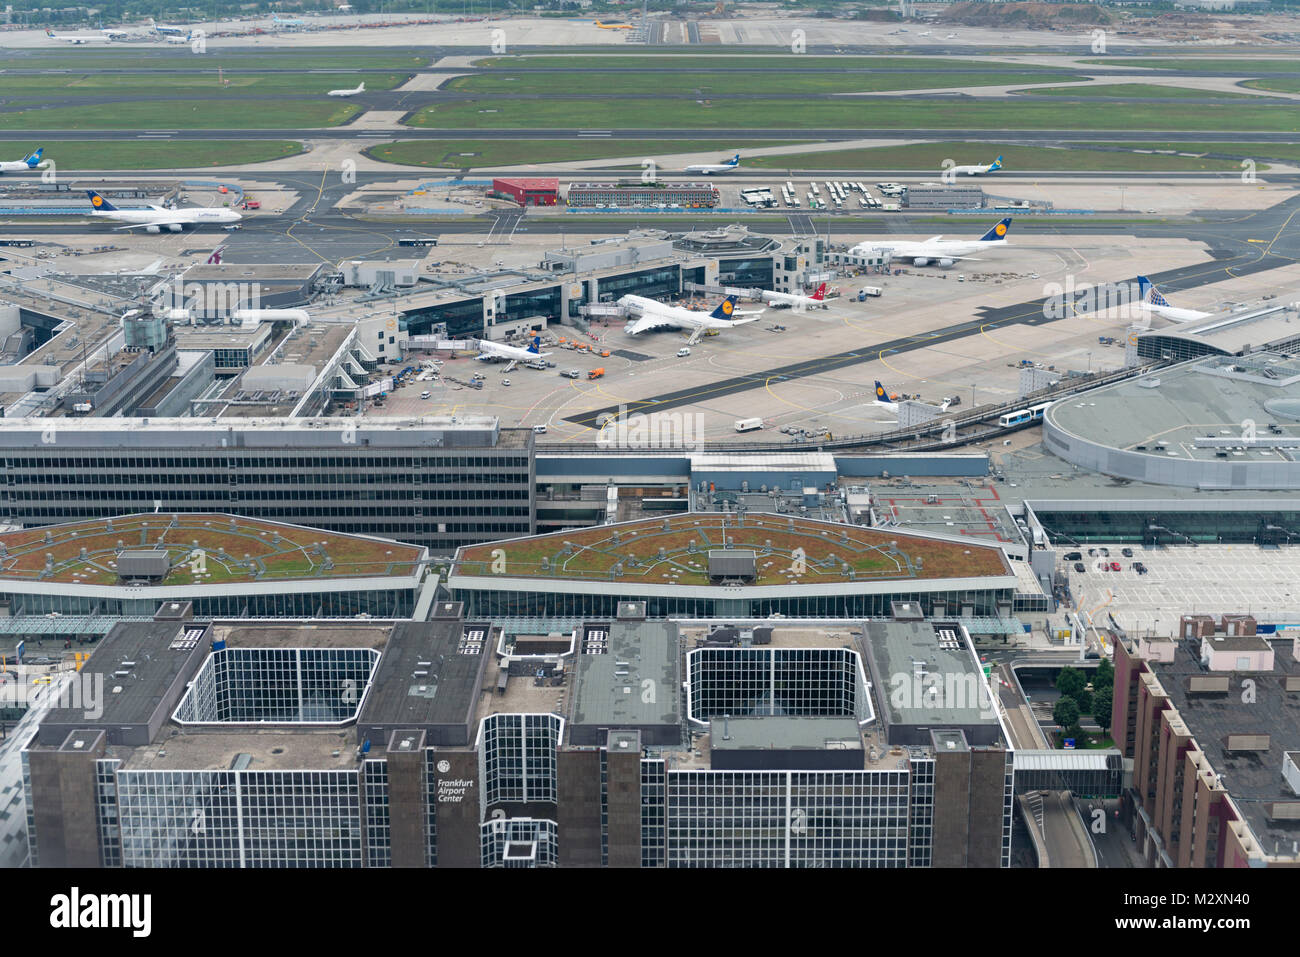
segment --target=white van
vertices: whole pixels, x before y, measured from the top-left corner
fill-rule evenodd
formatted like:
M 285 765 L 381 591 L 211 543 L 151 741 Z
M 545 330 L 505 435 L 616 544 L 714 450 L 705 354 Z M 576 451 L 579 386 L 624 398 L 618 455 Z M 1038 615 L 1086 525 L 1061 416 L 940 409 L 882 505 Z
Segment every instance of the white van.
M 420 398 L 426 400 L 431 398 L 431 391 L 424 391 L 420 394 Z
M 547 426 L 543 424 L 532 426 L 532 429 L 535 434 L 545 434 L 547 431 Z
M 684 347 L 679 349 L 675 356 L 680 357 L 686 357 L 690 355 L 690 349 Z

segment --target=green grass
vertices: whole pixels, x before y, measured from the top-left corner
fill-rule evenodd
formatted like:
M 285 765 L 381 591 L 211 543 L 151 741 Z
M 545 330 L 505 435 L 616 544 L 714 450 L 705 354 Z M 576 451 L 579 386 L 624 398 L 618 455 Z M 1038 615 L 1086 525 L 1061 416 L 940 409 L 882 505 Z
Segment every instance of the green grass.
M 1236 93 L 1149 84 L 1134 83 L 1130 84 L 1098 84 L 1090 86 L 1083 84 L 1061 87 L 1038 88 L 1021 91 L 1023 95 L 1104 97 L 1120 98 L 1173 99 L 1191 98 L 1204 99 L 1260 99 L 1249 94 Z
M 88 73 L 38 76 L 7 76 L 0 83 L 6 95 L 19 94 L 56 100 L 65 95 L 102 96 L 165 92 L 170 95 L 201 92 L 206 94 L 236 96 L 246 93 L 257 95 L 292 94 L 318 94 L 323 96 L 333 89 L 355 87 L 359 81 L 354 74 L 257 74 L 237 73 L 223 76 L 227 86 L 221 87 L 217 68 L 180 73 L 126 74 Z M 392 74 L 365 75 L 366 90 L 390 90 L 404 82 L 410 74 Z
M 48 129 L 81 130 L 111 129 L 116 130 L 200 129 L 227 130 L 250 129 L 303 129 L 341 125 L 361 111 L 360 106 L 332 101 L 259 102 L 254 109 L 246 101 L 127 101 L 106 106 L 90 105 L 50 108 L 33 108 L 0 114 L 0 130 Z
M 766 141 L 758 142 L 710 140 L 644 140 L 608 139 L 512 140 L 408 140 L 374 146 L 365 151 L 368 156 L 377 161 L 420 166 L 451 168 L 495 167 L 625 157 L 644 157 L 713 150 L 722 153 L 760 146 L 789 145 L 790 141 Z
M 964 103 L 959 110 L 949 103 L 899 100 L 751 100 L 704 103 L 688 100 L 629 99 L 604 101 L 564 99 L 513 101 L 504 98 L 461 101 L 425 107 L 411 117 L 411 125 L 456 129 L 544 128 L 645 128 L 708 129 L 713 127 L 763 129 L 777 128 L 1004 129 L 1010 124 L 1019 129 L 1109 129 L 1121 124 L 1126 129 L 1183 130 L 1300 131 L 1300 112 L 1289 103 L 1196 104 L 1160 103 L 1133 103 L 1119 115 L 1113 103 L 1018 100 L 1011 116 L 1003 103 Z
M 295 73 L 305 70 L 334 70 L 381 69 L 407 71 L 428 67 L 431 56 L 359 51 L 316 49 L 309 50 L 239 51 L 211 49 L 206 54 L 194 54 L 186 45 L 115 51 L 93 51 L 69 53 L 28 52 L 4 49 L 0 38 L 0 59 L 9 70 L 31 70 L 152 69 L 171 71 L 201 68 L 214 71 L 218 68 L 264 71 L 269 68 Z
M 1247 81 L 1244 85 L 1250 88 L 1274 92 L 1300 93 L 1300 77 L 1275 77 L 1267 79 Z
M 1300 144 L 1236 142 L 1152 142 L 1132 143 L 1126 142 L 1108 145 L 1122 146 L 1127 149 L 1173 151 L 1192 154 L 1212 154 L 1231 157 L 1250 158 L 1258 160 L 1261 158 L 1300 162 Z
M 1116 58 L 1092 59 L 1078 61 L 1085 64 L 1144 68 L 1173 71 L 1206 71 L 1239 73 L 1245 76 L 1273 73 L 1300 73 L 1300 65 L 1295 60 L 1211 59 L 1199 58 L 1177 59 L 1149 59 L 1140 56 Z
M 61 172 L 81 170 L 134 170 L 181 169 L 265 162 L 303 153 L 301 142 L 272 140 L 154 141 L 129 140 L 125 141 L 56 141 L 46 146 L 45 158 L 54 161 Z M 0 141 L 0 157 L 12 159 L 29 152 L 32 146 L 23 140 Z
M 684 55 L 677 49 L 672 54 L 644 55 L 582 55 L 489 57 L 473 62 L 478 67 L 512 70 L 531 69 L 574 70 L 660 70 L 674 67 L 691 74 L 728 71 L 797 73 L 803 71 L 829 70 L 834 71 L 907 70 L 925 72 L 947 69 L 955 71 L 1014 70 L 1020 72 L 1045 73 L 1062 72 L 1060 67 L 1013 64 L 995 60 L 969 59 L 949 59 L 934 57 L 767 55 L 718 57 L 719 50 L 710 49 Z
M 602 94 L 691 94 L 703 96 L 729 94 L 765 94 L 775 96 L 826 93 L 864 93 L 939 88 L 965 88 L 1051 81 L 1067 82 L 1074 77 L 1065 73 L 1042 75 L 1020 72 L 980 73 L 815 73 L 789 74 L 780 72 L 752 73 L 732 70 L 724 73 L 701 74 L 691 71 L 667 74 L 632 72 L 601 75 L 596 81 L 590 73 L 499 73 L 459 77 L 443 85 L 446 90 L 486 94 L 535 94 L 577 95 L 591 92 L 595 84 Z
M 1023 171 L 1188 171 L 1237 169 L 1239 164 L 1232 160 L 1213 160 L 1139 153 L 1119 153 L 1086 149 L 1086 144 L 1075 144 L 1068 149 L 966 142 L 940 142 L 888 147 L 763 156 L 745 160 L 744 166 L 780 170 L 918 170 L 940 174 L 944 159 L 950 158 L 961 164 L 988 162 L 1002 154 L 1006 171 L 1013 175 Z M 988 176 L 979 182 L 995 181 L 996 176 Z

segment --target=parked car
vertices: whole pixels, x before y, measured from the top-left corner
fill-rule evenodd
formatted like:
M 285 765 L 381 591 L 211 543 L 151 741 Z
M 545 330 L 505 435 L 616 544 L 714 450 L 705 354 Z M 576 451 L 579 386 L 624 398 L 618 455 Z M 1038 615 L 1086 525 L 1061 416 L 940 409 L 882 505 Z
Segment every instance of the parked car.
M 1082 553 L 1078 551 L 1066 553 L 1063 557 L 1066 562 L 1076 562 L 1082 560 Z
M 1079 573 L 1085 573 L 1086 569 L 1083 563 L 1079 562 L 1074 563 L 1074 570 Z
M 1125 547 L 1121 550 L 1121 554 L 1125 557 L 1131 558 L 1133 555 L 1133 549 Z
M 1121 571 L 1121 563 L 1112 561 L 1109 566 L 1111 571 L 1115 571 L 1116 572 Z

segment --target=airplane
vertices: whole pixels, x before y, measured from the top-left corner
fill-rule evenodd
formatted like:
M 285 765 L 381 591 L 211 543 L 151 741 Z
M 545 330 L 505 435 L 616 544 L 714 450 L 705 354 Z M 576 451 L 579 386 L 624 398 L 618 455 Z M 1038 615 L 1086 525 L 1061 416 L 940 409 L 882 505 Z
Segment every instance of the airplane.
M 686 167 L 683 172 L 690 173 L 698 173 L 707 175 L 734 170 L 739 168 L 740 154 L 736 153 L 731 160 L 721 164 L 699 164 Z
M 975 259 L 965 254 L 984 249 L 992 249 L 1007 245 L 1006 236 L 1013 218 L 1007 217 L 1000 220 L 982 236 L 975 240 L 946 240 L 938 235 L 922 241 L 877 241 L 860 243 L 849 250 L 849 255 L 868 256 L 873 252 L 887 252 L 893 260 L 911 260 L 915 266 L 924 266 L 932 263 L 946 268 L 963 259 Z
M 945 39 L 949 40 L 956 39 L 957 35 L 955 33 L 951 33 L 947 35 Z
M 535 335 L 527 348 L 507 345 L 484 339 L 479 341 L 479 347 L 480 353 L 476 358 L 482 361 L 488 361 L 496 359 L 508 359 L 516 361 L 529 361 L 547 356 L 552 353 L 539 351 L 541 343 L 540 336 Z
M 918 36 L 924 37 L 932 35 L 932 31 L 924 31 L 920 33 L 919 32 Z
M 617 301 L 619 305 L 640 315 L 625 327 L 625 334 L 634 336 L 648 330 L 668 327 L 692 331 L 690 342 L 694 343 L 706 329 L 726 329 L 735 326 L 756 321 L 764 310 L 749 314 L 744 318 L 734 318 L 736 296 L 726 297 L 713 312 L 707 315 L 681 307 L 669 306 L 652 299 L 628 294 Z
M 56 34 L 47 28 L 46 34 L 49 38 L 78 45 L 92 43 L 106 43 L 111 42 L 111 37 L 104 35 L 82 35 Z
M 875 380 L 875 398 L 872 405 L 883 409 L 897 417 L 900 406 L 899 396 L 888 393 L 879 380 Z M 947 411 L 951 404 L 951 397 L 944 399 L 938 408 L 940 412 Z
M 188 28 L 176 27 L 157 24 L 151 17 L 147 25 L 155 32 L 161 35 L 181 36 L 191 32 Z
M 225 247 L 223 245 L 216 248 L 210 255 L 204 264 L 211 264 L 220 265 L 222 261 L 222 254 Z
M 823 282 L 811 296 L 764 290 L 760 298 L 767 302 L 768 306 L 774 307 L 787 306 L 799 306 L 806 307 L 819 305 L 825 308 L 830 300 L 825 299 L 827 284 Z
M 945 171 L 953 175 L 961 175 L 961 174 L 973 176 L 998 171 L 1003 169 L 1003 156 L 999 155 L 993 163 L 985 165 L 970 165 L 954 166 Z
M 43 148 L 39 148 L 26 157 L 17 161 L 0 161 L 0 174 L 7 172 L 23 172 L 35 170 L 40 167 Z
M 128 224 L 115 228 L 120 229 L 144 228 L 149 233 L 158 233 L 164 230 L 180 233 L 185 225 L 199 225 L 207 223 L 232 223 L 242 219 L 241 214 L 233 210 L 203 207 L 192 207 L 176 210 L 170 210 L 154 205 L 144 209 L 122 210 L 115 207 L 105 198 L 93 190 L 87 190 L 93 217 L 111 219 Z
M 365 85 L 363 81 L 359 86 L 353 89 L 340 89 L 328 91 L 328 95 L 332 97 L 350 97 L 361 93 L 365 91 Z
M 303 21 L 299 19 L 291 19 L 283 20 L 278 17 L 278 14 L 273 14 L 272 22 L 278 25 L 285 26 L 303 26 Z
M 1176 322 L 1189 322 L 1209 317 L 1214 314 L 1182 308 L 1173 307 L 1146 276 L 1137 276 L 1141 298 L 1141 308 Z
M 184 36 L 176 35 L 165 35 L 163 38 L 165 42 L 175 44 L 187 44 L 191 42 L 193 38 L 193 33 L 190 33 Z

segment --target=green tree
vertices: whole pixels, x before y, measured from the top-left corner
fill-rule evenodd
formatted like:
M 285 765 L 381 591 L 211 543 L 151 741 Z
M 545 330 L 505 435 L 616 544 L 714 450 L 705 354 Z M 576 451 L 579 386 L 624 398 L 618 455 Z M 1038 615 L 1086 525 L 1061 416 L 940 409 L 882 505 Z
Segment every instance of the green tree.
M 1096 669 L 1094 674 L 1093 681 L 1094 689 L 1099 691 L 1103 688 L 1113 688 L 1114 680 L 1114 668 L 1109 659 L 1103 658 Z
M 1056 683 L 1056 689 L 1065 697 L 1074 698 L 1082 691 L 1086 683 L 1083 673 L 1078 669 L 1066 665 L 1059 674 Z
M 1093 717 L 1104 732 L 1108 732 L 1111 725 L 1111 714 L 1113 699 L 1113 692 L 1111 687 L 1106 687 L 1097 689 L 1093 698 Z
M 1089 714 L 1093 713 L 1094 706 L 1094 693 L 1083 689 L 1072 696 L 1079 710 L 1080 714 Z
M 1080 714 L 1078 706 L 1074 699 L 1068 696 L 1063 696 L 1057 703 L 1053 710 L 1053 718 L 1064 730 L 1067 737 L 1078 736 L 1071 733 L 1077 730 Z

